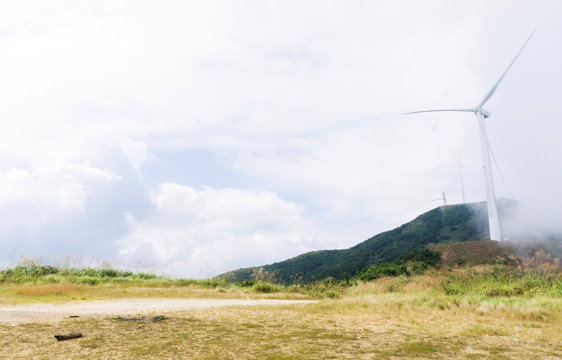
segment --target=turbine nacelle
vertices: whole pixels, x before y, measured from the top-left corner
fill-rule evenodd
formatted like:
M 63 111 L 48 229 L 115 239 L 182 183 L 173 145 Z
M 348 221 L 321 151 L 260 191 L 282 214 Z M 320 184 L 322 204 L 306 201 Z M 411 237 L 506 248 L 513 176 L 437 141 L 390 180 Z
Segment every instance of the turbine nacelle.
M 475 114 L 479 113 L 485 118 L 487 118 L 491 116 L 491 113 L 487 110 L 481 107 L 478 107 L 473 109 Z

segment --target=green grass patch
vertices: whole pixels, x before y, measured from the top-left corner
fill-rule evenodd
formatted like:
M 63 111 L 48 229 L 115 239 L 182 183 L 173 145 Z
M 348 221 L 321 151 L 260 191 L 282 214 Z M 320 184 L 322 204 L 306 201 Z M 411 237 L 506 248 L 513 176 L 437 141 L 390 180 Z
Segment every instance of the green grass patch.
M 461 275 L 451 276 L 442 282 L 441 286 L 446 295 L 481 295 L 493 297 L 504 296 L 527 296 L 546 295 L 556 297 L 562 297 L 562 280 L 559 274 L 552 272 L 543 272 L 534 270 L 530 270 L 509 266 L 494 266 L 482 272 L 471 270 Z
M 441 265 L 441 257 L 440 253 L 427 249 L 415 250 L 398 257 L 392 261 L 373 265 L 362 270 L 356 277 L 357 280 L 368 281 L 388 276 L 410 276 L 422 274 L 427 269 L 431 267 L 436 268 Z

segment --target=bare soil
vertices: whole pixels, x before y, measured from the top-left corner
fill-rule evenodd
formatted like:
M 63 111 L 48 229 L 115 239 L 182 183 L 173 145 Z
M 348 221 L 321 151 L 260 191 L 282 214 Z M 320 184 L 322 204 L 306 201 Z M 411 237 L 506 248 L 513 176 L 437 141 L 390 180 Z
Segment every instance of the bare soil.
M 363 291 L 358 295 L 306 304 L 305 301 L 220 299 L 209 300 L 186 298 L 86 301 L 64 305 L 38 305 L 0 306 L 0 313 L 27 317 L 20 323 L 0 322 L 0 359 L 74 360 L 83 359 L 209 359 L 413 359 L 562 359 L 562 323 L 560 319 L 560 299 L 547 297 L 498 299 L 433 295 L 425 293 L 382 293 L 368 294 Z M 53 335 L 81 332 L 82 337 L 66 341 L 57 341 Z M 154 315 L 162 315 L 162 321 L 150 321 Z
M 11 306 L 0 305 L 0 323 L 18 324 L 29 323 L 53 323 L 69 317 L 75 318 L 94 317 L 113 315 L 124 315 L 156 313 L 166 313 L 185 310 L 222 307 L 237 306 L 285 305 L 315 302 L 308 300 L 244 299 L 190 299 L 150 298 L 148 299 L 124 299 L 74 302 L 63 304 L 53 304 L 39 303 Z

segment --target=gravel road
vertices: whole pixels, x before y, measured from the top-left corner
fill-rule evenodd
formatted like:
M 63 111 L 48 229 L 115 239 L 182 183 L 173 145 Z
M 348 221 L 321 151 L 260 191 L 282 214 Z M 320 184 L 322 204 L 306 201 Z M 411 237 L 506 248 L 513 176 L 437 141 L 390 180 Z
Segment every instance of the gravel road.
M 169 312 L 193 309 L 200 309 L 217 307 L 242 306 L 287 305 L 309 303 L 316 302 L 307 300 L 239 299 L 207 299 L 151 298 L 149 299 L 126 299 L 77 302 L 62 304 L 47 304 L 41 303 L 12 306 L 6 306 L 0 305 L 0 323 L 18 324 L 23 323 L 45 323 L 56 322 L 72 316 L 86 317 L 112 315 L 125 315 L 155 313 L 162 314 Z

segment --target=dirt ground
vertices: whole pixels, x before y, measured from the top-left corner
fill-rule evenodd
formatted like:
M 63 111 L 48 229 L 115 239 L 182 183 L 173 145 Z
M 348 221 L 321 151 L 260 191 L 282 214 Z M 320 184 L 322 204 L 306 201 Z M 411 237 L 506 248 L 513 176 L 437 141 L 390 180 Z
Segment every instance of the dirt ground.
M 0 323 L 18 324 L 29 323 L 53 323 L 69 317 L 91 317 L 111 315 L 128 315 L 132 314 L 163 313 L 193 309 L 238 306 L 283 305 L 310 303 L 315 301 L 301 300 L 247 299 L 187 299 L 152 298 L 148 299 L 124 299 L 74 302 L 63 304 L 50 304 L 40 303 L 12 306 L 0 305 Z
M 312 302 L 284 300 L 213 299 L 209 300 L 186 298 L 86 301 L 57 305 L 36 305 L 0 306 L 0 359 L 74 360 L 83 359 L 209 359 L 411 359 L 510 359 L 541 360 L 562 358 L 559 299 L 542 298 L 477 301 L 473 299 L 417 294 L 383 293 Z M 84 336 L 68 341 L 56 341 L 53 335 L 80 332 Z M 163 315 L 162 321 L 142 320 L 145 315 Z M 14 322 L 5 323 L 9 315 Z

